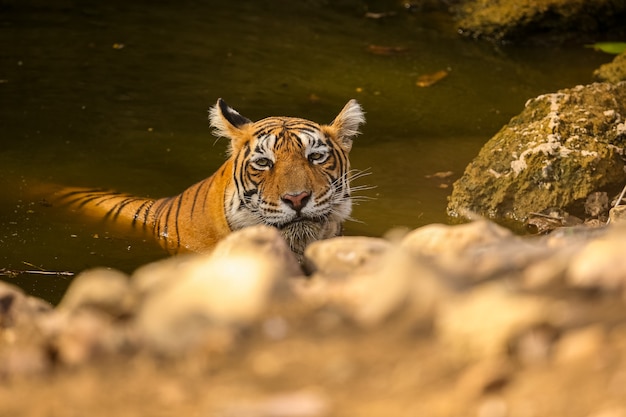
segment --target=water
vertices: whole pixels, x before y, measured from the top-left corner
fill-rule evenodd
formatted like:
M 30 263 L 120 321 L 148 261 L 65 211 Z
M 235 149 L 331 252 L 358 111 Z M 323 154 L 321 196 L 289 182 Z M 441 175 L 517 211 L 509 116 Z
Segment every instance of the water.
M 357 183 L 377 186 L 364 194 L 374 198 L 355 207 L 354 217 L 360 221 L 347 224 L 347 233 L 377 236 L 396 226 L 415 227 L 435 222 L 447 222 L 445 207 L 451 183 L 489 138 L 523 108 L 526 100 L 539 94 L 591 81 L 592 70 L 611 58 L 580 46 L 497 47 L 457 37 L 452 21 L 444 14 L 408 14 L 397 8 L 397 16 L 381 20 L 366 19 L 360 2 L 286 1 L 185 1 L 166 4 L 144 1 L 86 1 L 0 0 L 0 190 L 0 268 L 76 271 L 103 264 L 130 272 L 140 264 L 165 256 L 157 246 L 38 202 L 30 190 L 42 183 L 105 187 L 156 197 L 172 195 L 212 173 L 225 158 L 225 143 L 210 136 L 206 111 L 220 96 L 251 120 L 273 115 L 297 116 L 328 123 L 351 97 L 359 100 L 366 111 L 367 122 L 351 153 L 353 166 L 373 173 Z M 8 279 L 35 295 L 57 302 L 71 278 L 28 274 Z M 443 69 L 450 75 L 426 89 L 416 86 L 417 77 Z M 368 45 L 399 46 L 407 51 L 389 56 L 372 54 Z M 431 175 L 452 170 L 452 176 L 442 179 Z

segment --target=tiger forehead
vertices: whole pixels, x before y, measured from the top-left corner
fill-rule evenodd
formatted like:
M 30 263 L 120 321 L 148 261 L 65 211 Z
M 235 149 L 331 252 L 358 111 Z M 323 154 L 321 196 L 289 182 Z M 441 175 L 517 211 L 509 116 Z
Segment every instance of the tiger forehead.
M 254 123 L 254 136 L 259 137 L 271 135 L 278 136 L 286 133 L 290 133 L 294 134 L 303 133 L 316 136 L 323 135 L 319 124 L 305 119 L 285 117 L 270 117 Z

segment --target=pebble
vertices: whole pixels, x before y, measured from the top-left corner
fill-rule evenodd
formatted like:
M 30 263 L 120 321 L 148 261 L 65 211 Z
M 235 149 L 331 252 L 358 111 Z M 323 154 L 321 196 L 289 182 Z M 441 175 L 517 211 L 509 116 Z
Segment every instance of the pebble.
M 129 313 L 132 308 L 133 299 L 130 291 L 129 278 L 125 273 L 117 270 L 106 268 L 95 268 L 81 273 L 73 280 L 67 291 L 58 306 L 58 310 L 75 312 L 81 309 L 91 309 L 107 313 L 114 317 L 119 317 Z

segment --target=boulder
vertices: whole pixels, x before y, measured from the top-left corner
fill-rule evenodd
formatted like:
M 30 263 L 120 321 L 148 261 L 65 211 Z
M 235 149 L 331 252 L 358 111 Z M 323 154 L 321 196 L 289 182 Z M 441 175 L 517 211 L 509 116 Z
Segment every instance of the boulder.
M 597 80 L 609 82 L 613 83 L 617 83 L 621 81 L 626 81 L 626 52 L 624 52 L 619 55 L 615 57 L 613 61 L 609 63 L 601 65 L 598 69 L 594 71 L 594 76 Z
M 219 243 L 211 254 L 168 259 L 143 270 L 138 270 L 132 278 L 133 285 L 137 290 L 140 300 L 136 320 L 136 329 L 148 349 L 167 355 L 173 355 L 199 347 L 214 350 L 221 350 L 229 347 L 238 329 L 251 324 L 260 318 L 276 289 L 285 287 L 281 286 L 283 279 L 301 273 L 296 259 L 277 230 L 266 226 L 257 226 L 235 232 Z
M 619 33 L 623 30 L 622 19 L 626 12 L 626 4 L 621 0 L 522 0 L 513 2 L 505 0 L 470 0 L 461 2 L 457 9 L 459 17 L 458 25 L 460 34 L 476 38 L 485 38 L 498 41 L 511 40 L 526 40 L 537 36 L 554 35 L 561 37 L 571 34 L 612 32 Z
M 527 102 L 524 110 L 497 133 L 481 150 L 476 158 L 469 164 L 461 178 L 455 182 L 448 204 L 448 213 L 454 217 L 464 217 L 471 213 L 495 219 L 527 220 L 530 215 L 553 207 L 583 213 L 586 196 L 598 191 L 608 191 L 610 195 L 621 189 L 626 181 L 624 150 L 626 139 L 626 82 L 615 84 L 599 83 L 562 90 L 555 93 L 542 95 Z

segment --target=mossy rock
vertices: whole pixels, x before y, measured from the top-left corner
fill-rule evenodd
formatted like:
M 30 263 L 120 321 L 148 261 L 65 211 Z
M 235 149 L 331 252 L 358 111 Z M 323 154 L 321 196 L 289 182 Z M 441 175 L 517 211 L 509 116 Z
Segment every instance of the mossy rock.
M 528 101 L 522 113 L 515 117 L 490 140 L 467 167 L 464 174 L 454 185 L 452 194 L 449 198 L 448 213 L 456 217 L 466 217 L 468 212 L 496 219 L 510 219 L 524 222 L 530 213 L 542 211 L 549 208 L 560 208 L 577 213 L 582 211 L 584 199 L 591 193 L 597 191 L 613 191 L 622 187 L 626 181 L 624 148 L 626 144 L 626 82 L 615 84 L 599 83 L 562 90 L 555 93 L 542 95 Z
M 515 1 L 505 0 L 467 0 L 461 1 L 457 9 L 459 31 L 466 36 L 477 37 L 499 40 L 526 40 L 537 36 L 554 35 L 591 33 L 595 34 L 623 32 L 623 19 L 626 14 L 626 3 L 622 0 L 519 0 Z
M 594 72 L 594 77 L 600 81 L 605 81 L 615 83 L 622 81 L 626 81 L 626 52 L 624 52 L 619 55 L 611 62 L 603 65 Z

